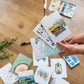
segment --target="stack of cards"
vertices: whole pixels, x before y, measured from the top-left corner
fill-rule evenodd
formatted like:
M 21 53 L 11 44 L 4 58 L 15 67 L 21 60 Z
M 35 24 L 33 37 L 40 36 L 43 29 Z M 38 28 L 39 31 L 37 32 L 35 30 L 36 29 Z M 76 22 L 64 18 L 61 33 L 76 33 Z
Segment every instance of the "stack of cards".
M 50 5 L 49 8 L 50 11 L 54 11 L 58 10 L 59 13 L 63 15 L 71 18 L 73 15 L 74 11 L 76 7 L 77 6 L 71 3 L 65 2 L 67 1 L 59 0 L 52 0 Z

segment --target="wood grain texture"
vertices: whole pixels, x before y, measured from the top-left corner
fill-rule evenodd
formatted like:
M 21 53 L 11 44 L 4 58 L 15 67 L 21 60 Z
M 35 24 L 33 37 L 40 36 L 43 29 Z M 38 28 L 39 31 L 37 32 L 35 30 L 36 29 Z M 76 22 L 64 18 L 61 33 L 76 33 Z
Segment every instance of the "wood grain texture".
M 20 46 L 20 42 L 21 43 L 24 41 L 29 41 L 31 37 L 32 38 L 38 36 L 34 34 L 33 31 L 33 30 L 35 27 L 40 21 L 44 16 L 43 9 L 43 0 L 0 0 L 0 40 L 1 42 L 4 38 L 9 37 L 11 38 L 18 37 L 17 41 L 12 45 L 8 48 L 9 53 L 10 52 L 13 52 L 14 54 L 15 55 L 9 58 L 10 59 L 0 60 L 0 68 L 7 64 L 9 62 L 11 62 L 12 65 L 14 61 L 19 53 L 23 53 L 23 54 L 28 56 L 28 57 L 32 58 L 32 49 L 31 45 L 24 46 Z M 69 27 L 72 32 L 72 35 L 79 34 L 77 33 L 84 32 L 84 0 L 65 0 L 72 3 L 73 3 L 77 5 L 75 12 L 72 18 L 72 19 L 67 18 L 63 16 L 62 16 L 66 23 Z M 70 69 L 67 65 L 67 68 L 68 78 L 64 79 L 70 82 L 70 84 L 84 84 L 84 55 L 78 55 L 79 61 L 80 59 L 80 64 L 76 67 L 72 69 Z M 50 58 L 55 58 L 59 57 L 60 59 L 59 55 L 54 55 L 49 57 L 49 62 L 50 60 Z M 29 68 L 30 69 L 34 69 L 34 73 L 37 67 L 33 67 L 33 62 Z M 46 13 L 46 15 L 48 15 L 52 13 L 53 12 L 51 12 L 47 10 Z M 51 0 L 48 0 L 48 7 L 49 7 Z M 0 78 L 0 84 L 4 84 L 2 80 Z M 52 79 L 50 79 L 49 84 L 50 84 L 50 83 Z M 15 84 L 19 84 L 17 81 Z

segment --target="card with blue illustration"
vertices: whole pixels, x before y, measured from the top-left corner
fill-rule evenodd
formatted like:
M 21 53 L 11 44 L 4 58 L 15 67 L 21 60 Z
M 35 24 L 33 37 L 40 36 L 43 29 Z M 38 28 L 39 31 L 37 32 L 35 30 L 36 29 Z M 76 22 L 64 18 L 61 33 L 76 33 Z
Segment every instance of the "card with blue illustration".
M 44 66 L 42 65 L 47 66 L 48 66 L 49 62 L 48 64 L 48 57 L 39 59 L 36 60 L 35 57 L 36 57 L 33 51 L 33 66 Z
M 57 54 L 61 52 L 61 48 L 58 46 L 57 45 L 55 49 L 53 49 L 43 41 L 39 38 L 37 37 L 35 38 L 33 38 L 30 40 L 32 45 L 33 51 L 35 55 L 35 59 L 45 58 L 52 55 Z
M 36 84 L 35 81 L 34 77 L 34 73 L 33 70 L 29 70 L 27 71 L 19 72 L 18 75 L 19 80 L 19 84 Z
M 35 82 L 41 84 L 48 84 L 48 83 L 50 79 L 51 74 L 52 72 L 50 67 L 46 66 L 40 66 L 42 67 L 39 66 L 36 71 L 35 74 Z
M 79 60 L 76 56 L 77 55 L 69 55 L 71 56 L 63 57 L 69 66 L 72 68 L 81 62 Z

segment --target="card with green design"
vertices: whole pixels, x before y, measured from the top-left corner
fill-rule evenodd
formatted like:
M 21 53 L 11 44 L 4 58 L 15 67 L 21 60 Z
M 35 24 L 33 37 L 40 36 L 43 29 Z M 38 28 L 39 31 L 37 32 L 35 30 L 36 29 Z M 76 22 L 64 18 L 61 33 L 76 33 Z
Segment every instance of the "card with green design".
M 20 53 L 13 64 L 11 68 L 11 71 L 17 74 L 19 72 L 25 71 L 28 70 L 30 63 L 31 65 L 32 59 Z

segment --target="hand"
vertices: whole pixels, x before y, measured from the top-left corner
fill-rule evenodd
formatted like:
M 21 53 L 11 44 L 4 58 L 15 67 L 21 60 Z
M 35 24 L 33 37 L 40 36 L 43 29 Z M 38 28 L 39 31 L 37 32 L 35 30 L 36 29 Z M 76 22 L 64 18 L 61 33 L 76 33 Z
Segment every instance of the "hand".
M 75 54 L 84 54 L 84 45 L 80 45 L 76 43 L 74 44 L 65 44 L 62 42 L 57 42 L 57 46 L 58 45 L 61 47 L 62 51 L 61 53 L 58 53 L 63 56 L 67 56 Z
M 79 43 L 77 44 L 84 44 L 84 33 L 82 33 L 72 36 L 69 38 L 63 41 L 66 43 L 69 44 Z

